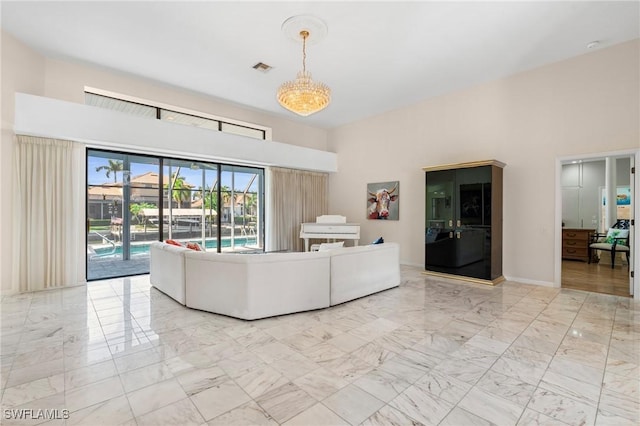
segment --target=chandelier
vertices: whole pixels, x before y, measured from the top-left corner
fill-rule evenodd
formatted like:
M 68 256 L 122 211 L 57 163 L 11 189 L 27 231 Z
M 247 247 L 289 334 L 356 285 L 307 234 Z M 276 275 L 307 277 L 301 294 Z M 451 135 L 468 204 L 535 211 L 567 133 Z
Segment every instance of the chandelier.
M 331 99 L 331 89 L 323 83 L 312 81 L 311 73 L 306 70 L 306 42 L 310 35 L 309 30 L 302 30 L 298 33 L 302 39 L 302 71 L 298 72 L 296 79 L 292 81 L 287 81 L 280 86 L 277 93 L 277 97 L 280 104 L 288 110 L 302 116 L 307 116 L 317 112 L 327 107 Z

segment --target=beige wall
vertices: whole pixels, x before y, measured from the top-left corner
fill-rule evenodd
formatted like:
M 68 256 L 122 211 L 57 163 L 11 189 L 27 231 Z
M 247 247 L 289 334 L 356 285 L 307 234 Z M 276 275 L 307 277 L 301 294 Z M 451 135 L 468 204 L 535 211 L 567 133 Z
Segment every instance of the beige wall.
M 12 199 L 13 175 L 13 149 L 15 144 L 13 131 L 14 113 L 14 93 L 19 92 L 42 95 L 44 91 L 44 58 L 37 54 L 9 35 L 1 31 L 1 108 L 1 117 L 2 121 L 0 143 L 0 242 L 0 292 L 11 288 L 12 284 L 11 274 L 13 255 L 12 233 L 13 229 Z
M 556 157 L 630 149 L 640 149 L 640 113 L 639 108 L 640 42 L 635 40 L 462 91 L 450 94 L 334 129 L 329 133 L 329 150 L 338 153 L 339 172 L 330 178 L 330 212 L 346 215 L 349 221 L 362 223 L 362 241 L 366 242 L 378 236 L 401 243 L 401 261 L 424 266 L 424 175 L 421 168 L 430 165 L 490 159 L 496 159 L 507 163 L 504 175 L 504 273 L 507 277 L 523 279 L 530 282 L 551 283 L 554 279 L 555 163 Z M 365 219 L 366 183 L 400 180 L 400 222 L 369 221 Z

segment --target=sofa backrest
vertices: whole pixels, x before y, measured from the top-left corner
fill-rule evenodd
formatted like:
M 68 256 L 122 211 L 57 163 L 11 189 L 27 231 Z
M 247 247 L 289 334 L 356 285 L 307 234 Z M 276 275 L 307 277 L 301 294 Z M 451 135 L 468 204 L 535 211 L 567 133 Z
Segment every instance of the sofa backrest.
M 398 286 L 401 280 L 399 258 L 399 245 L 395 243 L 385 243 L 373 245 L 342 248 L 329 251 L 331 256 L 330 269 L 330 284 L 331 288 L 330 303 L 334 305 Z
M 151 249 L 156 248 L 158 248 L 169 252 L 178 253 L 183 253 L 191 250 L 184 247 L 183 247 L 158 241 L 155 241 L 151 243 Z
M 327 251 L 332 256 L 340 256 L 367 252 L 388 251 L 399 251 L 399 244 L 392 242 L 387 242 L 380 244 L 373 244 L 351 247 L 345 247 L 332 249 Z
M 282 262 L 285 261 L 289 262 L 298 260 L 302 261 L 310 259 L 321 258 L 330 256 L 330 252 L 289 252 L 267 253 L 251 253 L 243 254 L 242 252 L 230 253 L 200 252 L 188 250 L 185 254 L 187 258 L 207 261 L 218 262 L 245 264 Z

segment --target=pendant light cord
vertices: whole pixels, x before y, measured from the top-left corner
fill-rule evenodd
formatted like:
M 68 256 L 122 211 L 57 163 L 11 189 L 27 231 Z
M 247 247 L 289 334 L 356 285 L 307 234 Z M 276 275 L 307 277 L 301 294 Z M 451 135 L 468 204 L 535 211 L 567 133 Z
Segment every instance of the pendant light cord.
M 303 39 L 303 72 L 306 72 L 306 40 L 309 35 L 309 32 L 305 30 L 304 30 L 300 32 L 300 34 Z

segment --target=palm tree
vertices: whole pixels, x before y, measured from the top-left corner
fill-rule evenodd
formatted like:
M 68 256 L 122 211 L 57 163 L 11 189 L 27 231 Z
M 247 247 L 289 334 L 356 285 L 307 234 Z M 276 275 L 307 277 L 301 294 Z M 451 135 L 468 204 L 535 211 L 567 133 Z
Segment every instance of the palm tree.
M 218 210 L 217 195 L 217 189 L 211 189 L 210 185 L 205 185 L 204 190 L 202 186 L 198 186 L 197 190 L 193 191 L 193 201 L 202 199 L 204 205 L 206 209 L 212 209 L 216 211 Z M 220 189 L 221 191 L 221 197 L 223 202 L 223 206 L 229 204 L 231 199 L 231 191 L 228 186 L 222 185 Z M 247 199 L 249 200 L 252 194 L 248 194 Z
M 138 224 L 142 224 L 144 227 L 144 232 L 147 233 L 147 221 L 148 223 L 147 217 L 142 213 L 144 209 L 151 209 L 156 208 L 156 205 L 145 202 L 135 203 L 130 204 L 130 211 L 134 216 L 137 220 Z
M 203 188 L 200 184 L 197 189 L 192 192 L 192 201 L 196 201 L 202 199 L 205 193 L 205 191 L 208 191 L 208 186 L 205 186 L 204 190 Z
M 179 175 L 179 171 L 172 174 L 171 179 L 172 184 L 171 187 L 172 196 L 173 200 L 177 202 L 178 206 L 176 207 L 181 208 L 181 204 L 182 202 L 190 200 L 191 196 L 190 185 L 186 184 L 183 177 Z M 168 189 L 168 184 L 165 184 L 163 188 Z
M 230 217 L 234 215 L 233 208 L 231 201 L 231 189 L 225 185 L 220 186 L 222 205 L 220 209 L 220 213 L 224 216 L 224 212 L 228 205 L 229 211 L 229 218 L 226 220 L 231 221 Z
M 109 159 L 108 162 L 110 164 L 96 167 L 96 172 L 99 172 L 105 169 L 106 173 L 106 177 L 109 178 L 112 171 L 114 174 L 114 183 L 117 182 L 117 174 L 119 171 L 123 171 L 123 162 L 119 160 L 113 160 Z
M 231 197 L 231 190 L 228 186 L 224 185 L 222 185 L 220 189 L 221 191 L 221 196 L 223 203 L 223 205 L 226 204 L 230 203 Z
M 245 196 L 244 201 L 245 205 L 245 209 L 248 215 L 255 215 L 255 212 L 257 204 L 257 194 L 253 193 L 246 193 Z

